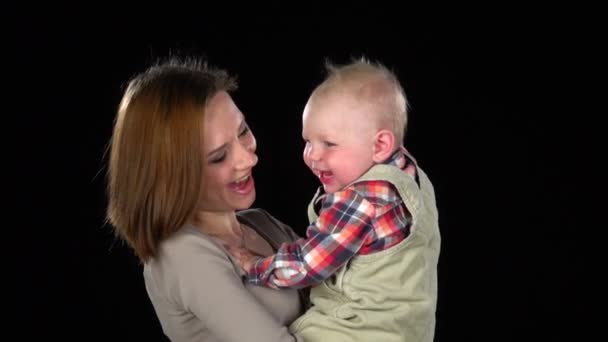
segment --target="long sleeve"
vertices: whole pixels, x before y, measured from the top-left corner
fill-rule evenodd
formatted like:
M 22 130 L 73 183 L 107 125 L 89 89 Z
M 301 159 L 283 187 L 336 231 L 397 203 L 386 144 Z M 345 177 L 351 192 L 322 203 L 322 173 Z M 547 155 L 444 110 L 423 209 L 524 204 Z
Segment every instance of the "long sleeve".
M 275 255 L 258 259 L 249 274 L 247 279 L 251 283 L 275 288 L 286 287 L 299 288 L 320 283 L 331 275 L 358 252 L 365 243 L 371 241 L 373 233 L 373 223 L 375 216 L 375 207 L 355 190 L 349 188 L 329 195 L 325 200 L 318 220 L 309 226 L 306 233 L 306 238 L 301 238 L 290 244 L 283 243 Z
M 165 274 L 153 278 L 149 276 L 148 286 L 155 286 L 154 281 L 164 282 L 162 286 L 169 295 L 166 301 L 177 302 L 177 306 L 197 317 L 205 328 L 210 340 L 239 342 L 246 341 L 263 341 L 290 342 L 297 341 L 296 337 L 290 334 L 287 328 L 283 325 L 247 290 L 228 257 L 221 249 L 210 243 L 197 242 L 192 244 L 181 244 L 179 249 L 173 249 L 171 255 L 164 255 L 162 269 Z M 201 338 L 189 334 L 200 334 L 198 330 L 173 329 L 169 332 L 177 340 L 188 341 Z M 161 321 L 175 320 L 178 313 L 163 313 L 173 317 Z

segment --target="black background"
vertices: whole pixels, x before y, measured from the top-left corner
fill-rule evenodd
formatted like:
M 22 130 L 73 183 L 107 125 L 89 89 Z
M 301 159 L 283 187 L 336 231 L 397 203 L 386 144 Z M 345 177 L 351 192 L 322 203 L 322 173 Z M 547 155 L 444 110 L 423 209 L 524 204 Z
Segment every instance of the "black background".
M 280 13 L 242 11 L 249 16 L 237 16 L 227 9 L 181 8 L 151 15 L 142 10 L 62 8 L 11 11 L 6 68 L 7 101 L 17 108 L 5 114 L 5 148 L 12 161 L 7 182 L 12 193 L 7 217 L 13 218 L 6 234 L 6 249 L 17 263 L 9 284 L 9 316 L 20 324 L 7 324 L 24 340 L 34 335 L 62 340 L 163 341 L 163 334 L 144 290 L 139 262 L 105 224 L 105 151 L 111 132 L 115 111 L 127 79 L 161 57 L 176 53 L 206 56 L 210 63 L 225 68 L 238 76 L 240 88 L 233 96 L 257 137 L 260 162 L 254 171 L 258 196 L 254 206 L 263 207 L 303 234 L 306 224 L 306 207 L 318 183 L 302 162 L 301 113 L 309 93 L 322 78 L 325 57 L 340 63 L 363 54 L 394 69 L 402 82 L 412 107 L 406 145 L 435 183 L 443 241 L 439 269 L 439 294 L 436 341 L 563 340 L 586 333 L 588 326 L 575 326 L 574 321 L 586 317 L 593 293 L 577 292 L 579 284 L 588 280 L 582 251 L 590 238 L 580 233 L 583 198 L 585 156 L 591 134 L 565 105 L 578 83 L 566 80 L 578 72 L 567 52 L 583 51 L 583 44 L 568 21 L 543 12 L 480 10 L 485 14 L 465 19 L 448 11 L 422 18 L 413 10 L 352 4 L 339 11 L 323 7 L 287 10 L 277 4 Z

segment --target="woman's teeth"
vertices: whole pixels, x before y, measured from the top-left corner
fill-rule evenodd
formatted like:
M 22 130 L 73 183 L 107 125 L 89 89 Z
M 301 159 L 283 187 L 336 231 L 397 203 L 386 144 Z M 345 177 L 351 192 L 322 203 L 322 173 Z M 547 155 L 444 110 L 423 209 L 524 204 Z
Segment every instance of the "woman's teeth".
M 249 179 L 249 175 L 243 177 L 239 179 L 238 179 L 234 182 L 236 185 L 240 185 L 245 182 Z

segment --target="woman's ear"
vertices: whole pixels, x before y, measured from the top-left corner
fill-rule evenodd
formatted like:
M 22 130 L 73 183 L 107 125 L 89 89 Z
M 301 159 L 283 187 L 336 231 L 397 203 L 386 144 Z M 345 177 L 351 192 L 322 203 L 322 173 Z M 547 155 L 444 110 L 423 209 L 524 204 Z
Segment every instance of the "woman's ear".
M 390 157 L 394 151 L 395 147 L 395 137 L 392 131 L 386 129 L 382 129 L 377 132 L 374 137 L 373 158 L 374 163 L 382 163 Z

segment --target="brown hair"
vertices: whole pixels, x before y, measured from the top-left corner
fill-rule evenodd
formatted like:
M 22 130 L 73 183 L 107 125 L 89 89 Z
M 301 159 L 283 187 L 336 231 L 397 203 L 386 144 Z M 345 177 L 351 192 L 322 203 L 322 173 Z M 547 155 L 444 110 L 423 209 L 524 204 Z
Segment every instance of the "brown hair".
M 110 142 L 110 155 L 108 173 L 108 204 L 107 217 L 117 236 L 125 240 L 143 262 L 156 255 L 159 243 L 184 225 L 196 208 L 200 196 L 203 168 L 201 131 L 205 107 L 209 99 L 219 91 L 231 91 L 237 88 L 236 80 L 222 70 L 213 68 L 194 58 L 182 60 L 172 58 L 167 61 L 158 63 L 131 79 L 120 103 L 115 121 L 113 135 Z

